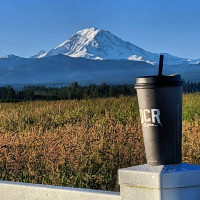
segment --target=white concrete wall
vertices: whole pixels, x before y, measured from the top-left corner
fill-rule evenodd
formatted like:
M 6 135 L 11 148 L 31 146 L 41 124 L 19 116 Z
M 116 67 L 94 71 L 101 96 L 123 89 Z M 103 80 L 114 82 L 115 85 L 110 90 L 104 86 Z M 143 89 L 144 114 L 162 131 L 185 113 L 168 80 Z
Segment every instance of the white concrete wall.
M 117 192 L 111 192 L 86 189 L 71 188 L 67 187 L 53 186 L 41 185 L 37 184 L 19 183 L 3 181 L 0 181 L 0 200 L 120 200 L 120 194 Z

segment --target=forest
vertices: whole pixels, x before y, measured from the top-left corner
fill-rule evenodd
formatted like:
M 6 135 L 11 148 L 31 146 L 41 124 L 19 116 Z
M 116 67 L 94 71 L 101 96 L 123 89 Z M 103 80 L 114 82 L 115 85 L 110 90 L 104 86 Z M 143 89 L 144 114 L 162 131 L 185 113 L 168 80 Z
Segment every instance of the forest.
M 91 84 L 87 86 L 82 86 L 77 83 L 79 82 L 73 82 L 69 86 L 59 87 L 61 88 L 55 87 L 47 87 L 43 85 L 35 85 L 25 86 L 20 90 L 16 90 L 11 86 L 0 87 L 0 100 L 3 102 L 15 101 L 38 100 L 53 100 L 82 99 L 103 98 L 110 97 L 119 97 L 120 95 L 127 96 L 136 96 L 136 91 L 134 88 L 134 84 L 113 85 L 109 85 L 105 83 L 101 83 L 100 85 Z M 185 93 L 192 93 L 200 91 L 200 82 L 184 82 L 183 91 Z

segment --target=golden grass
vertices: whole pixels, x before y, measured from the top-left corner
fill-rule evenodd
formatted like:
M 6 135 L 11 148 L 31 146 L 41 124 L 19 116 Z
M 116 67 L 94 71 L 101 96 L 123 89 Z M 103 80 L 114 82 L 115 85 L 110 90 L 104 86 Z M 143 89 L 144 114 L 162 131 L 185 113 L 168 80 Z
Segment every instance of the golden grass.
M 52 101 L 45 101 L 14 103 L 0 103 L 0 179 L 5 180 L 58 185 L 90 188 L 108 190 L 119 190 L 119 186 L 117 183 L 117 170 L 120 168 L 146 163 L 145 158 L 144 148 L 138 111 L 137 99 L 134 97 L 123 97 L 117 98 L 111 98 L 90 100 Z M 184 95 L 183 116 L 184 121 L 183 126 L 183 158 L 184 162 L 200 164 L 200 153 L 199 142 L 200 138 L 198 109 L 200 111 L 199 94 Z

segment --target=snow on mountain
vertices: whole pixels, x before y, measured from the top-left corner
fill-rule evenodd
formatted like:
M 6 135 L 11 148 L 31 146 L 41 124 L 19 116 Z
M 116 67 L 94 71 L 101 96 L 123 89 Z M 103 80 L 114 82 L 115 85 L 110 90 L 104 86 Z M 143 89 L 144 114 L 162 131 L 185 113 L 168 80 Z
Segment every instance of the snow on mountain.
M 13 64 L 21 62 L 21 63 L 25 61 L 27 59 L 25 58 L 24 58 L 11 54 L 9 55 L 8 55 L 1 57 L 0 58 L 1 63 Z
M 43 50 L 39 51 L 36 55 L 29 57 L 32 58 L 40 58 L 45 56 L 46 54 L 47 53 Z
M 26 65 L 28 63 L 32 62 L 33 60 L 34 59 L 29 59 L 21 57 L 11 54 L 9 55 L 5 55 L 7 56 L 0 57 L 0 70 L 3 69 L 13 69 L 14 66 L 19 65 L 19 66 Z
M 143 61 L 152 64 L 158 63 L 159 59 L 159 54 L 146 51 L 139 47 L 121 39 L 108 31 L 99 29 L 94 27 L 85 29 L 79 31 L 73 35 L 67 40 L 58 46 L 46 53 L 35 56 L 38 58 L 47 57 L 60 54 L 66 55 L 72 57 L 81 57 L 89 59 L 102 60 L 117 60 L 122 59 L 138 61 Z M 165 56 L 164 60 L 165 64 L 172 65 L 198 63 L 200 60 L 190 60 L 186 58 L 182 58 L 178 57 L 165 53 L 163 53 Z
M 21 58 L 13 54 L 11 54 L 1 57 L 0 58 L 1 59 L 8 59 L 19 58 Z

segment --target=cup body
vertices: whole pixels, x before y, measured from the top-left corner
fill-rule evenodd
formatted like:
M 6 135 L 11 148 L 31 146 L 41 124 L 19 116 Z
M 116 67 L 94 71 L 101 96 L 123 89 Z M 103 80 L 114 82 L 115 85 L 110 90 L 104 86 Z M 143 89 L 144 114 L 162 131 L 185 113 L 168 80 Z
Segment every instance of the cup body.
M 146 154 L 147 164 L 152 165 L 166 165 L 177 164 L 181 163 L 182 159 L 182 93 L 182 83 L 180 75 L 175 75 L 171 76 L 164 76 L 160 77 L 156 76 L 148 77 L 142 77 L 138 78 L 135 87 L 137 89 L 137 93 L 140 112 L 140 117 L 142 126 L 145 149 Z

